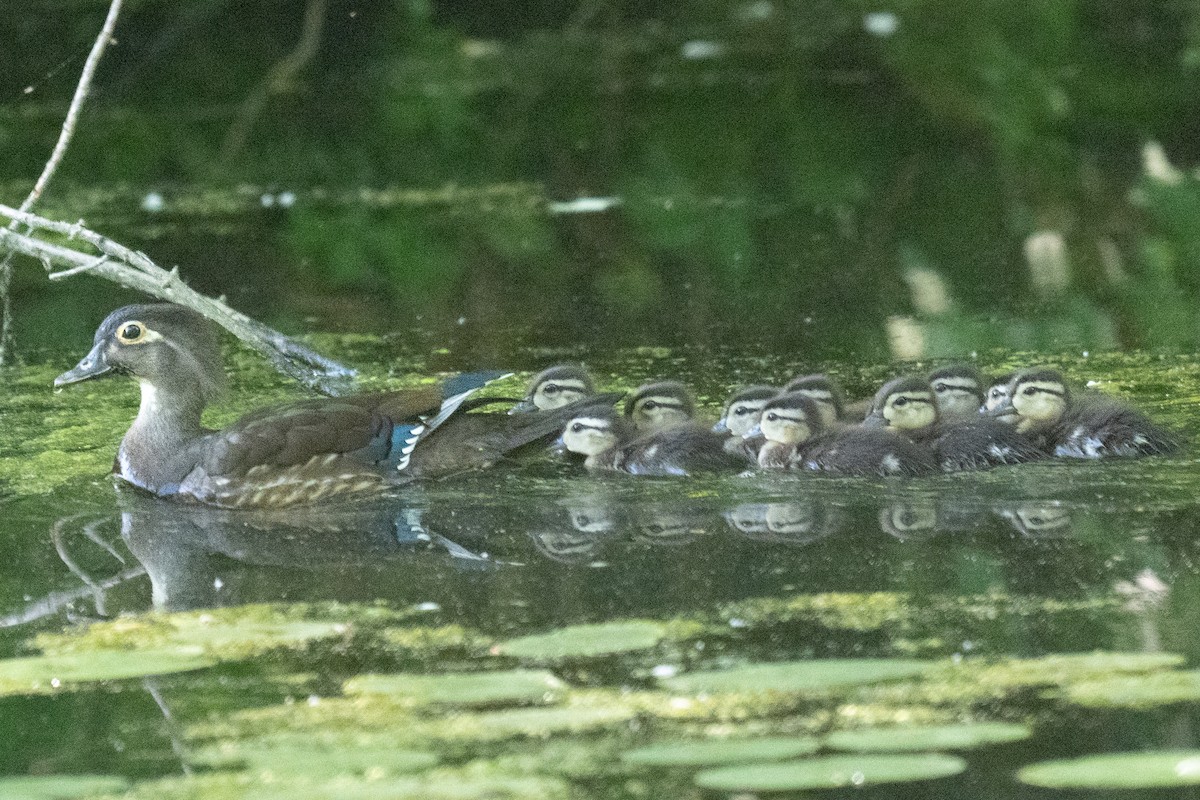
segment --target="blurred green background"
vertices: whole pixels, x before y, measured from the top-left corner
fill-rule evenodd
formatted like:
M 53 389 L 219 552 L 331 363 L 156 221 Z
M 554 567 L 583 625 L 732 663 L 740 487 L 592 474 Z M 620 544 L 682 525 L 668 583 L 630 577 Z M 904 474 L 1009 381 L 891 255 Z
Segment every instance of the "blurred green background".
M 1200 181 L 1190 172 L 1200 156 L 1200 4 L 1178 0 L 1037 0 L 1028 3 L 891 0 L 596 2 L 346 2 L 342 0 L 128 1 L 67 158 L 39 209 L 54 218 L 79 219 L 181 271 L 193 285 L 292 332 L 316 329 L 382 332 L 420 328 L 438 336 L 530 345 L 700 343 L 910 357 L 961 355 L 988 348 L 1195 348 L 1200 338 Z M 0 48 L 0 201 L 18 205 L 51 151 L 84 60 L 109 5 L 101 0 L 17 0 L 5 9 Z M 125 293 L 87 278 L 49 285 L 38 263 L 18 261 L 15 297 L 20 348 L 80 339 Z

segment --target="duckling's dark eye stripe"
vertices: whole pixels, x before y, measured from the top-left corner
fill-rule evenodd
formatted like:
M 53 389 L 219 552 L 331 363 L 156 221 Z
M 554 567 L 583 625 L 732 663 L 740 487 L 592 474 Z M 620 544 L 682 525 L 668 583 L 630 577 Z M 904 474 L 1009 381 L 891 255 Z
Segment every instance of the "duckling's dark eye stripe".
M 581 422 L 574 422 L 571 426 L 575 432 L 581 432 L 585 430 L 603 431 L 608 430 L 608 426 L 602 425 L 593 425 Z
M 1039 392 L 1049 394 L 1058 397 L 1064 397 L 1066 393 L 1062 390 L 1057 390 L 1049 388 L 1043 387 L 1033 386 Z
M 650 401 L 642 401 L 642 404 L 649 402 L 654 402 L 655 407 L 662 408 L 678 409 L 679 410 L 683 409 L 683 404 L 679 403 L 666 402 L 659 400 L 654 400 Z
M 908 402 L 932 404 L 933 402 L 932 398 L 925 396 L 914 396 L 902 395 L 896 399 L 902 399 Z

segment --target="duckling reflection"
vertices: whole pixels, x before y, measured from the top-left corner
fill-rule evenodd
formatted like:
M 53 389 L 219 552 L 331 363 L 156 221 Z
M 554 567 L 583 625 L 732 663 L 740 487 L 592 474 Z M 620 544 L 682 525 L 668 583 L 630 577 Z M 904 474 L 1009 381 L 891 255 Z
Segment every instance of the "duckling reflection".
M 881 530 L 901 541 L 924 541 L 932 538 L 942 532 L 939 522 L 939 516 L 936 504 L 929 498 L 921 498 L 913 500 L 893 503 L 885 506 L 880 510 L 878 517 Z
M 548 506 L 547 514 L 529 534 L 538 550 L 549 559 L 565 564 L 589 564 L 597 561 L 603 545 L 617 531 L 620 521 L 615 498 L 605 490 L 571 492 Z
M 1029 538 L 1061 538 L 1070 536 L 1072 532 L 1072 514 L 1070 509 L 1065 507 L 1058 501 L 1028 501 L 994 507 L 995 514 L 1006 521 L 1022 535 Z
M 633 539 L 658 546 L 678 546 L 688 544 L 712 531 L 712 516 L 704 509 L 688 503 L 653 502 L 640 505 L 630 510 L 634 530 Z

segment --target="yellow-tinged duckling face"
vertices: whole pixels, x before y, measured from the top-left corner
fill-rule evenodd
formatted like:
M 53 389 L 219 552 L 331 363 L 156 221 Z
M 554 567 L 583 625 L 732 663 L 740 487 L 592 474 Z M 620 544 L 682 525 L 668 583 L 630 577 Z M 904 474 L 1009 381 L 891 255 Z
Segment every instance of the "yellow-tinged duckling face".
M 763 409 L 759 426 L 762 435 L 771 443 L 787 445 L 801 444 L 812 438 L 821 427 L 820 414 L 817 406 L 811 399 L 794 392 L 770 402 Z
M 826 426 L 832 425 L 839 420 L 839 407 L 830 391 L 819 389 L 798 389 L 797 392 L 813 400 L 816 405 L 822 424 Z
M 1065 414 L 1068 396 L 1066 387 L 1062 380 L 1048 376 L 1045 372 L 1025 378 L 1019 377 L 1011 384 L 1008 402 L 1016 414 L 1016 428 L 1022 433 L 1047 427 L 1059 421 Z
M 692 419 L 695 406 L 690 393 L 682 384 L 671 381 L 642 386 L 635 395 L 626 403 L 626 415 L 640 432 L 649 432 L 688 422 Z
M 974 368 L 964 366 L 936 371 L 929 376 L 929 386 L 933 393 L 939 418 L 944 420 L 969 419 L 977 417 L 984 400 L 979 377 Z
M 536 410 L 542 411 L 556 409 L 585 398 L 591 394 L 589 386 L 581 379 L 569 378 L 548 379 L 538 384 L 532 394 L 531 401 Z
M 886 426 L 901 431 L 918 431 L 932 426 L 937 420 L 937 408 L 931 391 L 925 386 L 900 386 L 886 394 L 881 406 L 871 413 L 880 414 Z
M 823 425 L 829 426 L 841 419 L 844 407 L 842 390 L 830 377 L 822 373 L 796 377 L 783 388 L 785 393 L 798 393 L 815 401 Z
M 620 438 L 614 427 L 614 422 L 611 418 L 582 416 L 573 419 L 565 426 L 562 438 L 563 444 L 568 451 L 587 456 L 599 455 L 617 446 L 620 442 Z

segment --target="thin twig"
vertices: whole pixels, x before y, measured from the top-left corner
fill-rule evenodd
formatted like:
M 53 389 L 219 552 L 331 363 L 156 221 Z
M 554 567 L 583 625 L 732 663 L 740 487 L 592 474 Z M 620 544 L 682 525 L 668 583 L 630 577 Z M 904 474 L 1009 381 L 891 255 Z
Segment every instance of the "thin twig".
M 47 275 L 47 278 L 52 281 L 61 280 L 93 269 L 110 259 L 108 255 L 104 255 L 89 263 L 57 272 L 52 272 Z
M 77 121 L 101 57 L 112 37 L 123 0 L 112 0 L 105 22 L 93 45 L 85 64 L 54 149 L 35 185 L 20 207 L 21 212 L 28 211 L 40 198 L 63 158 L 74 133 Z M 10 252 L 0 263 L 0 366 L 8 361 L 13 342 L 12 327 L 11 298 L 10 294 L 12 269 Z M 19 221 L 14 218 L 8 227 L 14 230 Z

